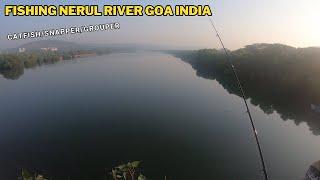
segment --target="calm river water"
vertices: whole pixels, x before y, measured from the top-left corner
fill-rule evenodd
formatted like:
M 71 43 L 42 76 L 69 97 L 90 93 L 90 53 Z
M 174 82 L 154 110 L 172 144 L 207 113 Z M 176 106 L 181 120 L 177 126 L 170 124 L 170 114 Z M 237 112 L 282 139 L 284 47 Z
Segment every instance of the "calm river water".
M 112 167 L 128 161 L 141 160 L 144 174 L 155 180 L 163 180 L 165 175 L 168 180 L 233 179 L 262 179 L 257 151 L 243 103 L 239 97 L 228 93 L 218 82 L 198 77 L 190 65 L 170 55 L 150 52 L 114 54 L 80 59 L 73 61 L 66 61 L 26 70 L 18 80 L 10 80 L 0 77 L 0 179 L 15 179 L 21 167 L 46 173 L 58 179 L 105 179 L 105 170 L 110 171 Z M 302 179 L 309 165 L 320 159 L 320 141 L 319 136 L 314 135 L 306 123 L 295 124 L 292 120 L 282 120 L 281 116 L 275 112 L 267 115 L 258 107 L 250 105 L 259 133 L 271 179 Z

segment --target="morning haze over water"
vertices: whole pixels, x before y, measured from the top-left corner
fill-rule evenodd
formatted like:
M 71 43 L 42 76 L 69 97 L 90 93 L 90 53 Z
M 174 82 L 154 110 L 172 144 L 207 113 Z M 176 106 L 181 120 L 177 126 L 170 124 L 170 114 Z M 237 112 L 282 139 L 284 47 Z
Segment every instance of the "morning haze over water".
M 320 176 L 320 80 L 320 34 L 320 0 L 267 0 L 199 1 L 195 2 L 179 1 L 173 2 L 125 1 L 120 4 L 114 0 L 106 2 L 72 1 L 43 1 L 29 4 L 72 7 L 80 9 L 91 5 L 101 9 L 106 5 L 115 16 L 68 16 L 67 9 L 65 16 L 14 16 L 13 10 L 23 2 L 17 1 L 0 3 L 0 19 L 2 23 L 0 35 L 0 180 L 20 179 L 25 180 L 129 180 L 196 180 L 200 179 L 279 180 L 312 180 L 312 176 Z M 176 7 L 176 5 L 187 5 L 199 8 L 206 6 L 211 8 L 213 16 L 146 16 L 145 7 L 153 8 Z M 142 16 L 121 16 L 110 7 L 126 8 L 121 4 L 139 8 Z M 6 4 L 13 8 L 6 17 Z M 33 37 L 35 31 L 42 35 Z M 265 171 L 261 171 L 265 163 Z

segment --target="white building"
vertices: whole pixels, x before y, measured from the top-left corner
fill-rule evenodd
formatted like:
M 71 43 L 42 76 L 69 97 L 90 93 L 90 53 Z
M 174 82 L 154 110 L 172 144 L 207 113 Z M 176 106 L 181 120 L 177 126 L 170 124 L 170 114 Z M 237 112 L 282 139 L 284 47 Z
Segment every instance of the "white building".
M 19 48 L 19 53 L 22 53 L 26 51 L 26 48 Z
M 45 48 L 41 48 L 41 50 L 46 51 L 58 51 L 58 48 L 54 47 L 47 47 Z

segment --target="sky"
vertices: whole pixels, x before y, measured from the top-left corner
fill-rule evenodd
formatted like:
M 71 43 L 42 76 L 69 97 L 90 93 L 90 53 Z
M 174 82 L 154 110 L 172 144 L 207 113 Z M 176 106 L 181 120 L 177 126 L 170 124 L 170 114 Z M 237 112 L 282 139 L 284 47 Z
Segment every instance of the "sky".
M 97 4 L 102 7 L 105 4 L 116 4 L 121 1 L 103 1 L 95 0 L 91 1 L 79 0 L 59 0 L 53 1 L 43 0 L 33 1 L 29 0 L 21 1 L 17 0 L 5 1 L 0 1 L 0 20 L 1 24 L 0 39 L 0 49 L 16 47 L 31 41 L 27 40 L 10 41 L 6 40 L 7 34 L 29 31 L 76 26 L 114 22 L 119 22 L 121 26 L 121 30 L 71 35 L 66 35 L 49 39 L 58 39 L 81 43 L 112 44 L 133 44 L 159 46 L 178 49 L 220 48 L 218 41 L 207 17 L 106 17 L 5 17 L 3 14 L 4 5 L 9 4 L 57 4 Z M 209 4 L 212 8 L 214 21 L 227 48 L 232 49 L 237 49 L 253 43 L 278 43 L 285 44 L 296 47 L 301 47 L 320 46 L 320 0 L 211 0 L 189 1 L 191 0 L 176 1 L 172 2 L 167 0 L 163 1 L 132 1 L 126 0 L 121 2 L 124 4 L 140 4 L 145 5 L 168 4 L 172 5 L 179 4 Z

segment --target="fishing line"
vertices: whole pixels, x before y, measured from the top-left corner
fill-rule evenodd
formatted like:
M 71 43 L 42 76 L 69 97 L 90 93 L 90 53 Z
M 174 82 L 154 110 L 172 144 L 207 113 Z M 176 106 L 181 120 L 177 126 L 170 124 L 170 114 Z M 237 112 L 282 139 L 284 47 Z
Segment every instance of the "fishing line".
M 239 89 L 241 93 L 242 98 L 245 104 L 246 108 L 250 121 L 252 129 L 256 143 L 258 149 L 263 171 L 264 177 L 265 180 L 269 180 L 265 162 L 264 159 L 261 147 L 258 136 L 253 119 L 251 115 L 251 113 L 247 103 L 245 93 L 242 85 L 240 81 L 239 77 L 237 73 L 234 65 L 230 59 L 230 56 L 227 50 L 226 49 L 224 44 L 221 38 L 217 29 L 214 24 L 212 19 L 209 17 L 210 22 L 218 38 L 223 49 L 227 60 L 231 68 L 235 79 L 237 83 Z

